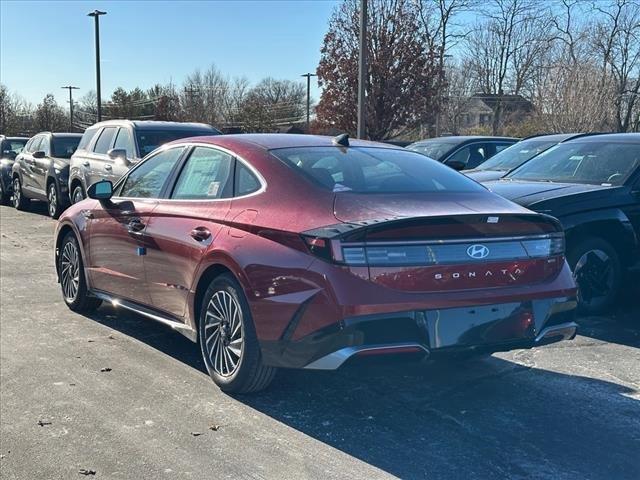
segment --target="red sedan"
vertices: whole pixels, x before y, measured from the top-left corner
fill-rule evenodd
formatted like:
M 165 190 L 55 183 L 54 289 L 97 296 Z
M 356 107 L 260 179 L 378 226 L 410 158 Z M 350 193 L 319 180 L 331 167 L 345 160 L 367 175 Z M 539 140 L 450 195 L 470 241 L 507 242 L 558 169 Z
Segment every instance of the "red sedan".
M 247 392 L 266 388 L 278 367 L 335 369 L 354 355 L 389 354 L 438 355 L 448 353 L 490 352 L 531 346 L 574 337 L 575 284 L 564 257 L 564 236 L 556 219 L 529 211 L 490 192 L 472 180 L 425 156 L 396 147 L 338 137 L 269 134 L 216 136 L 181 140 L 156 150 L 113 185 L 105 180 L 90 186 L 87 199 L 71 207 L 60 218 L 56 232 L 56 266 L 65 302 L 74 311 L 85 312 L 96 308 L 104 301 L 164 323 L 199 343 L 210 376 L 224 391 Z

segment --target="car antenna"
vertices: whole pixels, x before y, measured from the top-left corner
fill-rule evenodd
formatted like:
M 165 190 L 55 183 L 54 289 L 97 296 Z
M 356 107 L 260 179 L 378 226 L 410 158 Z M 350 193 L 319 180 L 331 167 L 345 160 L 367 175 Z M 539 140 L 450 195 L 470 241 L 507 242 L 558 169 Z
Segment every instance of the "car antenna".
M 349 135 L 346 133 L 337 136 L 332 139 L 332 143 L 335 145 L 339 146 L 348 147 L 349 145 Z

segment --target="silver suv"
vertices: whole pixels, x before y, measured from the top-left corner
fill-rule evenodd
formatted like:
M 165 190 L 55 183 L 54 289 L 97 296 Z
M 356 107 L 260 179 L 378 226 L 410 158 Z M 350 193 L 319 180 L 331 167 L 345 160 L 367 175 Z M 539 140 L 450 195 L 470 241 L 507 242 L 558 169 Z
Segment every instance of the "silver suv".
M 111 120 L 95 124 L 86 130 L 76 151 L 72 156 L 69 178 L 69 190 L 72 204 L 84 199 L 88 186 L 102 179 L 110 180 L 114 183 L 133 165 L 156 148 L 171 141 L 188 137 L 218 135 L 219 131 L 206 124 L 154 121 Z

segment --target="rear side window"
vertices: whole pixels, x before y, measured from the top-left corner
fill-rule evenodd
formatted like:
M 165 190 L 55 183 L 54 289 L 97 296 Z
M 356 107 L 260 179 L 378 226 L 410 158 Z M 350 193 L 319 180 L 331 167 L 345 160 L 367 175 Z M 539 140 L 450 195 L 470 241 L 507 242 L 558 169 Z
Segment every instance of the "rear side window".
M 235 196 L 244 196 L 259 190 L 261 185 L 259 181 L 250 169 L 239 160 L 236 164 L 236 177 Z
M 232 177 L 233 157 L 226 153 L 211 148 L 201 147 L 196 147 L 190 156 L 177 181 L 172 195 L 172 199 L 217 199 L 230 197 L 232 192 Z
M 97 128 L 88 128 L 84 133 L 78 145 L 77 149 L 80 150 L 85 150 L 89 147 L 88 146 L 98 130 Z
M 270 150 L 272 154 L 325 188 L 337 192 L 378 193 L 438 192 L 443 191 L 468 192 L 482 191 L 486 190 L 474 181 L 444 165 L 423 155 L 406 150 L 370 147 L 301 147 Z
M 101 133 L 94 147 L 93 152 L 101 154 L 106 154 L 110 149 L 113 142 L 113 138 L 116 132 L 117 128 L 115 127 L 105 127 Z

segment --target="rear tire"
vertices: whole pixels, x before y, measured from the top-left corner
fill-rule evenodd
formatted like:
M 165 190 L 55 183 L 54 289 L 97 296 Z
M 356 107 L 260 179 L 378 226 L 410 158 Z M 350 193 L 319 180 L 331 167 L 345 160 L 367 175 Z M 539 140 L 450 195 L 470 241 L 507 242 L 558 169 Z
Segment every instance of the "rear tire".
M 272 381 L 276 372 L 276 368 L 265 366 L 262 362 L 261 353 L 249 307 L 241 286 L 231 274 L 223 274 L 213 280 L 204 295 L 200 311 L 199 326 L 199 341 L 203 358 L 209 374 L 215 383 L 224 391 L 230 393 L 246 393 L 264 390 Z
M 13 206 L 18 210 L 24 211 L 29 209 L 30 203 L 30 199 L 24 196 L 21 186 L 21 182 L 19 177 L 15 177 L 13 181 Z
M 574 274 L 578 288 L 578 308 L 581 313 L 589 315 L 601 314 L 613 305 L 618 296 L 622 279 L 622 270 L 618 254 L 611 244 L 601 238 L 589 238 L 570 249 L 567 255 L 568 262 Z
M 82 258 L 77 239 L 73 233 L 69 232 L 64 238 L 60 247 L 58 258 L 58 269 L 62 291 L 64 301 L 71 310 L 80 313 L 88 313 L 93 311 L 99 307 L 102 302 L 100 299 L 89 296 L 83 266 Z

